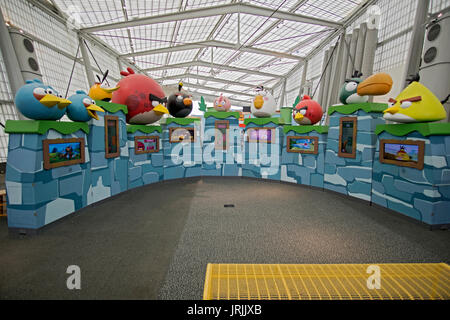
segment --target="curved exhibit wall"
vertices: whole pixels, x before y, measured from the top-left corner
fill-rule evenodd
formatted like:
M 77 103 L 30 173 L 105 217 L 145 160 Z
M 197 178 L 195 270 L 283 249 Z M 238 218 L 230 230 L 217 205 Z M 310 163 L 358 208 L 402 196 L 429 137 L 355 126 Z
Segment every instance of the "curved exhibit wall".
M 279 123 L 281 118 L 245 118 L 245 129 L 239 124 L 239 112 L 206 112 L 202 118 L 167 118 L 162 125 L 127 125 L 125 121 L 127 107 L 110 103 L 101 103 L 106 112 L 88 123 L 26 120 L 21 121 L 7 120 L 5 131 L 9 133 L 9 149 L 6 173 L 8 227 L 14 230 L 35 230 L 89 205 L 130 189 L 165 180 L 202 176 L 238 176 L 276 180 L 326 189 L 375 203 L 433 226 L 450 224 L 450 123 L 385 124 L 382 114 L 387 105 L 369 103 L 329 107 L 330 126 L 292 126 Z

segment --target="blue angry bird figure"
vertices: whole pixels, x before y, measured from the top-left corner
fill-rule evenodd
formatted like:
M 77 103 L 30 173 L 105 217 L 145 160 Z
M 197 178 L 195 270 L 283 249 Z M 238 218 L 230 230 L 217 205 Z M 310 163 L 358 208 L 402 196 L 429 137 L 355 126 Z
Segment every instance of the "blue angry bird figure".
M 15 103 L 20 112 L 27 118 L 37 120 L 58 120 L 64 116 L 66 107 L 72 102 L 66 99 L 65 99 L 53 88 L 44 84 L 38 79 L 32 80 L 34 81 L 28 80 L 17 92 L 15 98 Z
M 86 92 L 80 90 L 75 92 L 77 93 L 69 97 L 69 99 L 72 103 L 67 107 L 67 114 L 69 118 L 73 121 L 80 122 L 86 122 L 93 118 L 99 120 L 97 112 L 105 112 L 102 108 L 96 105 L 94 100 L 88 96 Z

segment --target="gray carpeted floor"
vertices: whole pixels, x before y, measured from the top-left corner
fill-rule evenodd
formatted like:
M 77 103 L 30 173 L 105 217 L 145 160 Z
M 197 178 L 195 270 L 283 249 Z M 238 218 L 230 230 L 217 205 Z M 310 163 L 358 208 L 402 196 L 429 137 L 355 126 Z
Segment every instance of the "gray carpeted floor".
M 103 203 L 83 209 L 70 217 L 46 227 L 38 236 L 28 237 L 8 236 L 5 218 L 0 221 L 0 299 L 10 298 L 103 299 L 113 298 L 126 299 L 201 299 L 207 263 L 372 263 L 405 262 L 450 262 L 450 232 L 441 230 L 431 231 L 425 226 L 408 219 L 336 194 L 293 185 L 236 178 L 204 178 L 200 179 L 174 181 L 151 185 L 124 193 Z M 81 290 L 71 291 L 66 288 L 66 267 L 73 264 L 81 266 Z M 234 204 L 235 208 L 225 208 L 224 204 Z

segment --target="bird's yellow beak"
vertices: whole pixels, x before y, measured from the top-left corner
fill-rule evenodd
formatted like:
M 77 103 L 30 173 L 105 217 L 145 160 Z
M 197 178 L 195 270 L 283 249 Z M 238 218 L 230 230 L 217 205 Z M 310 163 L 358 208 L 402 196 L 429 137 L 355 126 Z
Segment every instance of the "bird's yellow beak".
M 357 93 L 359 96 L 378 95 L 383 95 L 387 94 L 392 89 L 393 81 L 390 75 L 386 73 L 378 73 L 371 76 L 359 84 L 357 88 Z
M 50 108 L 56 105 L 61 102 L 61 98 L 51 94 L 46 94 L 40 101 L 40 103 L 44 105 L 49 108 Z
M 401 109 L 401 108 L 397 106 L 392 106 L 394 107 L 391 107 L 383 111 L 383 113 L 388 113 L 393 114 L 398 113 Z
M 167 108 L 160 104 L 158 106 L 154 107 L 153 111 L 158 115 L 168 114 L 169 112 Z
M 62 98 L 59 99 L 61 100 L 58 104 L 58 108 L 61 110 L 65 108 L 71 104 L 72 102 L 69 100 Z
M 120 90 L 120 86 L 116 86 L 118 87 L 110 88 L 100 88 L 103 90 L 107 93 L 112 93 L 118 90 L 119 88 Z
M 295 115 L 295 120 L 298 121 L 299 121 L 303 120 L 304 116 L 304 115 L 299 112 Z
M 190 98 L 187 98 L 183 99 L 183 102 L 185 106 L 188 106 L 192 104 L 192 100 Z
M 96 112 L 106 112 L 102 108 L 94 104 L 92 104 L 87 107 L 86 108 L 89 115 L 93 118 L 97 120 L 99 120 L 99 118 Z
M 256 109 L 261 109 L 264 103 L 263 97 L 261 95 L 257 95 L 254 100 L 254 105 Z

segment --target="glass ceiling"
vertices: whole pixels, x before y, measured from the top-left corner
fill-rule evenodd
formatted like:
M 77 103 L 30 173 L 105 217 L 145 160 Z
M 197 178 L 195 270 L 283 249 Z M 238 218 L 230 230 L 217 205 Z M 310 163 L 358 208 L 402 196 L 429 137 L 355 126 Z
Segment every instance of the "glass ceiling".
M 256 86 L 263 85 L 270 89 L 277 83 L 322 41 L 351 16 L 364 0 L 180 0 L 158 1 L 132 0 L 52 0 L 53 4 L 63 11 L 77 17 L 81 26 L 81 31 L 91 33 L 108 44 L 120 54 L 134 63 L 163 85 L 172 85 L 183 79 L 186 88 L 191 92 L 200 94 L 217 95 L 222 91 L 233 99 L 247 101 Z M 280 13 L 289 14 L 287 19 L 280 18 Z M 257 10 L 265 9 L 262 13 Z

